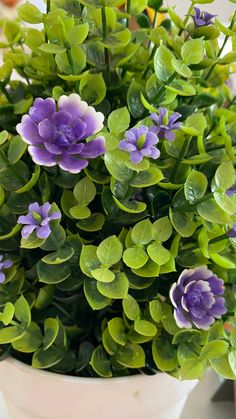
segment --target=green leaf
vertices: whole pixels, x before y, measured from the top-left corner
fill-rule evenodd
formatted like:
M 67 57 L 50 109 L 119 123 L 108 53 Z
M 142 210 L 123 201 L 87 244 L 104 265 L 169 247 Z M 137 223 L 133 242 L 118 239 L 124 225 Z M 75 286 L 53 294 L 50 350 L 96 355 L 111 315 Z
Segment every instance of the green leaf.
M 93 213 L 95 214 L 91 214 L 91 216 L 83 220 L 80 220 L 76 225 L 78 228 L 84 231 L 93 232 L 97 231 L 101 229 L 105 221 L 105 218 L 103 214 L 99 213 Z
M 155 242 L 147 246 L 147 252 L 150 257 L 153 261 L 159 265 L 163 265 L 169 261 L 171 256 L 170 251 L 166 249 L 158 242 Z
M 235 376 L 236 376 L 236 350 L 231 350 L 228 355 L 228 358 L 229 364 Z
M 88 22 L 85 22 L 85 23 L 77 25 L 68 33 L 68 41 L 70 45 L 71 46 L 78 45 L 83 43 L 87 36 L 89 31 L 89 27 Z
M 219 358 L 225 355 L 228 351 L 229 345 L 226 341 L 220 340 L 216 340 L 214 341 L 208 342 L 202 349 L 201 354 L 201 358 L 204 359 L 214 359 Z
M 94 106 L 99 104 L 105 98 L 106 92 L 106 87 L 102 74 L 93 74 L 87 73 L 81 78 L 79 90 L 82 99 L 89 103 L 89 104 Z
M 229 188 L 234 185 L 235 181 L 235 171 L 234 166 L 232 161 L 228 161 L 220 164 L 215 173 L 215 182 L 217 187 L 221 189 L 225 190 Z
M 132 241 L 136 244 L 139 244 L 144 245 L 149 243 L 154 237 L 154 232 L 152 224 L 149 219 L 148 219 L 141 221 L 135 225 L 132 229 L 131 234 Z
M 210 258 L 218 265 L 228 270 L 229 269 L 235 269 L 236 267 L 235 263 L 225 256 L 217 253 L 210 252 Z
M 20 231 L 21 227 L 19 224 L 16 224 L 11 231 L 11 232 L 8 233 L 3 235 L 0 235 L 0 241 L 2 241 L 13 237 Z
M 119 272 L 121 273 L 116 273 L 114 280 L 110 283 L 100 282 L 97 283 L 97 288 L 100 293 L 104 296 L 111 299 L 119 299 L 126 298 L 128 292 L 129 286 L 129 282 L 126 276 L 123 272 Z
M 207 189 L 208 184 L 207 177 L 202 173 L 195 170 L 193 170 L 189 175 L 186 180 L 184 187 L 184 191 L 186 199 L 192 204 L 193 204 L 203 197 Z
M 170 207 L 170 218 L 173 226 L 178 233 L 183 237 L 191 237 L 196 229 L 198 225 L 197 223 L 192 220 L 193 217 L 188 212 L 184 212 L 172 211 Z
M 178 365 L 177 354 L 176 348 L 173 346 L 171 342 L 170 343 L 166 337 L 166 339 L 157 337 L 153 340 L 152 347 L 152 353 L 154 361 L 158 369 L 162 371 L 168 371 L 166 372 L 172 371 L 176 369 Z
M 123 250 L 122 245 L 118 238 L 114 235 L 107 238 L 100 243 L 97 249 L 97 256 L 99 260 L 104 266 L 109 267 L 115 264 L 121 259 Z
M 83 245 L 80 256 L 80 267 L 83 273 L 88 276 L 92 277 L 91 271 L 99 267 L 100 266 L 100 262 L 97 256 L 97 247 L 92 245 Z
M 18 136 L 15 136 L 11 139 L 10 144 L 8 151 L 8 158 L 10 163 L 13 164 L 20 160 L 22 156 L 27 148 L 27 144 L 22 140 L 20 136 L 16 135 Z
M 129 110 L 131 114 L 134 118 L 141 118 L 145 111 L 145 108 L 142 103 L 141 96 L 142 92 L 144 96 L 145 94 L 145 88 L 143 84 L 135 80 L 132 80 L 128 90 L 127 97 L 127 101 Z
M 35 232 L 34 232 L 26 239 L 22 238 L 21 241 L 21 247 L 27 249 L 34 249 L 40 247 L 45 241 L 45 239 L 40 239 L 37 237 Z
M 0 330 L 0 344 L 4 344 L 11 343 L 22 337 L 25 332 L 21 327 L 17 326 L 8 326 L 10 327 L 6 327 Z
M 8 133 L 5 129 L 4 131 L 1 131 L 0 134 L 0 145 L 4 144 L 7 140 L 8 138 Z
M 98 44 L 106 48 L 120 48 L 125 46 L 128 45 L 131 39 L 131 33 L 129 29 L 128 28 L 118 32 L 112 32 L 104 39 L 98 41 Z
M 149 321 L 140 319 L 134 321 L 134 330 L 138 333 L 145 336 L 149 336 L 153 337 L 156 335 L 157 331 L 157 329 L 155 325 Z
M 30 324 L 25 331 L 25 332 L 22 337 L 21 337 L 12 343 L 13 348 L 17 351 L 25 353 L 31 353 L 36 351 L 41 346 L 43 337 L 42 338 L 42 333 L 40 328 L 38 324 L 34 322 L 31 322 Z
M 74 218 L 77 219 L 86 219 L 90 217 L 91 216 L 91 212 L 89 208 L 85 206 L 79 205 L 78 205 L 71 207 L 69 210 L 70 215 Z
M 15 316 L 18 321 L 25 327 L 29 326 L 29 325 L 31 321 L 31 314 L 30 307 L 27 301 L 23 295 L 21 295 L 17 300 L 14 306 L 15 306 Z
M 122 133 L 126 130 L 128 129 L 130 122 L 130 115 L 128 110 L 127 107 L 122 107 L 124 108 L 117 109 L 110 113 L 109 117 L 108 118 L 108 127 L 110 132 L 117 133 Z
M 96 188 L 94 184 L 88 177 L 84 177 L 83 179 L 76 183 L 75 188 L 74 186 L 73 194 L 75 198 L 79 203 L 80 205 L 85 206 L 86 206 L 95 198 L 96 194 Z
M 127 340 L 126 333 L 125 334 L 124 324 L 122 319 L 118 317 L 115 317 L 109 321 L 108 324 L 108 329 L 111 336 L 114 341 L 120 345 L 125 345 Z
M 114 195 L 113 198 L 113 199 L 119 209 L 120 208 L 122 211 L 133 214 L 137 214 L 141 213 L 145 211 L 147 206 L 145 203 L 136 201 L 130 201 L 122 199 L 118 200 Z
M 148 0 L 132 0 L 130 6 L 130 14 L 133 16 L 139 16 L 146 8 L 148 4 Z
M 184 42 L 184 43 L 181 49 L 181 54 L 182 58 L 186 63 L 187 64 L 197 64 L 201 62 L 203 60 L 204 56 L 204 50 L 203 39 L 201 38 L 196 38 L 198 39 L 194 39 Z
M 55 54 L 62 53 L 66 51 L 66 48 L 64 46 L 55 44 L 51 44 L 45 43 L 46 44 L 42 44 L 38 49 L 44 52 L 51 54 Z
M 169 216 L 165 216 L 156 220 L 153 224 L 154 234 L 154 239 L 160 241 L 160 242 L 164 242 L 168 240 L 171 236 L 173 231 L 171 223 L 168 217 Z
M 225 212 L 224 210 L 219 207 L 213 198 L 210 199 L 198 205 L 197 207 L 199 215 L 204 219 L 213 223 L 222 224 L 229 224 L 231 223 L 231 219 L 230 215 Z
M 21 19 L 28 23 L 32 24 L 36 24 L 41 23 L 43 18 L 42 14 L 38 8 L 34 5 L 28 2 L 26 2 L 18 7 L 17 11 L 20 18 Z
M 162 318 L 162 307 L 160 301 L 156 300 L 154 300 L 149 302 L 149 309 L 152 319 L 156 322 L 160 322 Z
M 134 321 L 138 319 L 140 315 L 140 311 L 139 306 L 135 298 L 128 294 L 126 298 L 123 299 L 122 304 L 124 312 L 127 318 Z
M 174 73 L 174 69 L 172 61 L 175 58 L 173 54 L 167 47 L 162 44 L 157 49 L 154 56 L 154 67 L 155 73 L 158 79 L 162 82 L 167 82 L 171 75 Z
M 234 380 L 236 380 L 236 374 L 234 374 L 234 373 L 229 362 L 229 357 L 227 354 L 220 358 L 212 359 L 211 358 L 210 362 L 212 369 L 219 375 L 227 379 Z M 231 354 L 230 359 L 232 356 Z M 232 363 L 232 358 L 231 361 Z
M 156 264 L 156 263 L 149 259 L 146 264 L 142 267 L 138 269 L 132 269 L 132 272 L 137 275 L 140 276 L 147 278 L 153 278 L 159 275 L 160 270 L 160 266 Z
M 34 171 L 30 180 L 22 187 L 16 190 L 15 193 L 20 194 L 26 192 L 34 187 L 38 181 L 40 174 L 40 166 L 35 165 Z
M 196 93 L 196 91 L 193 85 L 186 82 L 186 81 L 179 79 L 171 83 L 171 85 L 166 85 L 165 87 L 167 90 L 168 91 L 173 93 L 177 95 L 184 96 L 194 96 Z
M 184 363 L 181 367 L 180 371 L 180 375 L 182 380 L 187 380 L 200 379 L 202 378 L 204 373 L 207 366 L 206 361 L 204 362 L 200 360 L 195 359 L 191 359 L 184 362 Z
M 106 328 L 102 335 L 102 342 L 104 347 L 106 351 L 109 355 L 114 355 L 118 348 L 118 344 L 113 340 L 109 332 L 108 328 Z
M 110 298 L 108 298 L 102 295 L 98 290 L 97 285 L 97 281 L 91 278 L 84 281 L 84 293 L 87 300 L 89 304 L 92 308 L 94 310 L 101 310 L 109 305 L 111 302 Z
M 174 58 L 172 60 L 172 64 L 175 71 L 180 75 L 185 78 L 187 78 L 191 77 L 192 73 L 192 72 L 186 63 L 182 63 L 184 62 L 178 60 Z
M 132 177 L 131 182 L 130 181 L 131 186 L 139 188 L 143 188 L 154 185 L 161 181 L 164 177 L 162 172 L 160 169 L 153 165 L 151 165 L 149 169 L 140 172 Z
M 104 157 L 105 164 L 110 174 L 116 179 L 123 182 L 128 181 L 130 180 L 133 174 L 133 171 L 126 166 L 125 161 L 129 159 L 128 155 L 124 152 L 116 150 L 111 151 L 113 152 L 107 152 Z
M 61 264 L 65 262 L 70 259 L 73 255 L 74 253 L 74 249 L 70 246 L 65 245 L 57 251 L 47 255 L 42 258 L 42 261 L 47 264 L 53 264 L 51 265 L 57 264 Z
M 108 283 L 112 282 L 115 278 L 115 274 L 112 271 L 105 267 L 101 267 L 91 271 L 92 276 L 98 281 L 104 283 Z
M 145 366 L 145 353 L 143 349 L 140 345 L 134 343 L 130 343 L 125 346 L 121 348 L 119 348 L 115 356 L 116 361 L 122 365 L 128 368 L 141 368 Z
M 33 355 L 32 362 L 32 367 L 35 368 L 42 369 L 46 369 L 56 365 L 63 359 L 64 355 L 64 354 L 61 349 L 60 349 L 55 346 L 51 346 L 50 348 L 46 350 L 42 349 L 38 349 Z
M 14 305 L 10 302 L 7 302 L 5 305 L 3 313 L 0 313 L 0 321 L 6 326 L 10 323 L 13 318 L 15 311 Z
M 225 193 L 213 192 L 214 198 L 219 207 L 223 209 L 224 211 L 230 215 L 234 215 L 236 211 L 236 203 L 228 196 Z
M 71 273 L 71 271 L 69 265 L 65 263 L 58 265 L 51 265 L 44 263 L 41 259 L 37 264 L 37 270 L 39 281 L 48 284 L 57 284 L 63 281 L 69 277 Z
M 111 368 L 110 366 L 110 362 L 104 350 L 100 344 L 98 347 L 94 349 L 91 359 L 90 364 L 94 370 L 99 376 L 107 378 L 112 376 Z
M 66 237 L 66 235 L 65 231 L 61 225 L 59 225 L 59 220 L 55 220 L 57 221 L 51 221 L 50 224 L 51 231 L 50 235 L 43 243 L 40 247 L 44 250 L 46 251 L 50 251 L 57 250 L 64 245 Z
M 43 346 L 44 350 L 47 350 L 55 341 L 59 331 L 59 324 L 57 319 L 53 318 L 47 318 L 44 323 L 44 333 Z
M 123 260 L 126 265 L 134 269 L 138 269 L 144 266 L 148 260 L 148 256 L 144 249 L 142 247 L 138 246 L 133 246 L 135 247 L 131 247 L 125 250 L 123 256 Z

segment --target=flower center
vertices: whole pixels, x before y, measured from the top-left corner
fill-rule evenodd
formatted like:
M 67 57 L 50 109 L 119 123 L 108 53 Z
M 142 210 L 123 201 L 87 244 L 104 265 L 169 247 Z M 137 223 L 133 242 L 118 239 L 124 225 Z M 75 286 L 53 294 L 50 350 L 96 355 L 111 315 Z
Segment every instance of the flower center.
M 37 212 L 33 211 L 32 210 L 32 214 L 36 222 L 40 225 L 42 221 L 42 217 Z
M 146 139 L 146 134 L 141 135 L 138 139 L 137 143 L 137 147 L 140 151 L 142 149 L 145 143 Z
M 54 138 L 54 143 L 60 147 L 65 148 L 74 143 L 75 137 L 74 139 L 74 134 L 72 128 L 68 125 L 62 125 L 62 126 L 54 128 L 54 133 L 53 140 Z
M 202 294 L 200 290 L 192 290 L 194 291 L 189 291 L 187 295 L 186 296 L 187 303 L 191 306 L 199 305 L 202 299 Z

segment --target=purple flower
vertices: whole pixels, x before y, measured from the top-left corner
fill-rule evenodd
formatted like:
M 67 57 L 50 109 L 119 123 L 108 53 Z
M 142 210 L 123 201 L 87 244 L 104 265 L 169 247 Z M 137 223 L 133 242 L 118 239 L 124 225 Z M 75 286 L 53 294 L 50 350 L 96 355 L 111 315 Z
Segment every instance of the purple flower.
M 46 239 L 50 236 L 51 230 L 49 224 L 50 220 L 55 220 L 61 218 L 60 212 L 54 211 L 49 213 L 51 209 L 52 205 L 47 202 L 41 206 L 36 202 L 29 205 L 28 209 L 29 211 L 27 215 L 20 216 L 16 222 L 20 224 L 25 224 L 22 230 L 22 238 L 27 239 L 34 230 L 36 231 L 36 236 L 41 239 Z
M 143 159 L 143 157 L 150 157 L 156 160 L 160 156 L 160 152 L 155 146 L 159 140 L 155 133 L 149 130 L 147 126 L 141 125 L 141 126 L 133 128 L 125 132 L 125 139 L 120 142 L 119 147 L 122 150 L 126 151 L 130 153 L 130 160 L 136 164 L 140 163 Z
M 154 132 L 159 138 L 160 139 L 164 138 L 168 140 L 168 141 L 172 141 L 174 140 L 176 136 L 173 130 L 181 128 L 180 127 L 180 122 L 175 122 L 183 115 L 179 114 L 181 113 L 175 112 L 168 116 L 168 112 L 166 108 L 160 108 L 159 111 L 159 117 L 157 114 L 153 113 L 152 112 L 150 116 L 152 120 L 156 125 L 150 127 L 150 130 Z
M 228 237 L 232 238 L 236 238 L 236 224 L 234 224 L 232 228 L 233 229 L 228 230 L 227 235 Z
M 205 11 L 201 11 L 199 8 L 195 7 L 194 6 L 195 15 L 190 15 L 193 19 L 195 27 L 209 26 L 210 25 L 214 23 L 211 19 L 218 15 L 215 15 L 211 14 Z
M 88 142 L 84 141 L 88 137 L 95 134 L 101 130 L 103 126 L 104 116 L 101 112 L 96 112 L 94 108 L 88 105 L 87 102 L 81 100 L 80 96 L 74 93 L 68 96 L 63 95 L 59 98 L 57 111 L 55 101 L 51 98 L 43 99 L 39 98 L 35 99 L 33 106 L 29 109 L 29 114 L 22 117 L 21 123 L 17 125 L 17 131 L 21 135 L 23 140 L 29 145 L 28 150 L 36 164 L 47 166 L 53 166 L 58 164 L 61 169 L 73 173 L 78 173 L 88 165 L 88 159 L 97 157 L 105 153 L 105 139 L 101 136 Z
M 175 308 L 174 311 L 174 315 L 177 325 L 181 328 L 191 328 L 193 324 L 200 329 L 206 330 L 214 323 L 215 318 L 219 318 L 226 313 L 225 302 L 224 298 L 219 296 L 224 293 L 223 280 L 219 278 L 205 266 L 192 269 L 185 269 L 181 274 L 177 282 L 172 285 L 170 292 L 170 299 Z
M 236 192 L 236 182 L 235 184 L 226 190 L 226 194 L 230 197 L 233 197 Z
M 11 267 L 13 264 L 14 263 L 10 260 L 9 259 L 3 260 L 3 255 L 0 255 L 0 283 L 3 283 L 5 280 L 5 273 L 1 271 L 4 269 L 7 269 Z

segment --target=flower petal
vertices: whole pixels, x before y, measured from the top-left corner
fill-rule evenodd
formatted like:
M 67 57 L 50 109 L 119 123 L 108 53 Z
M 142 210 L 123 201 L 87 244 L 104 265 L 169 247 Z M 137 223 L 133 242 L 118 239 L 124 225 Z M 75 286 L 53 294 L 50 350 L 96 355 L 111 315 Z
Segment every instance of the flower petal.
M 73 157 L 68 155 L 64 155 L 58 164 L 61 169 L 67 172 L 74 173 L 74 174 L 78 173 L 88 165 L 88 161 L 74 158 Z
M 44 99 L 40 98 L 36 98 L 34 102 L 32 107 L 30 108 L 29 113 L 30 117 L 37 123 L 38 123 L 44 119 L 50 117 L 56 110 L 55 100 L 52 98 L 48 98 Z
M 5 274 L 2 272 L 0 272 L 0 283 L 3 283 L 5 280 Z
M 41 226 L 38 228 L 37 228 L 36 232 L 36 236 L 41 239 L 44 239 L 48 238 L 51 232 L 51 230 L 49 226 L 47 225 L 45 226 Z
M 44 148 L 34 147 L 35 146 L 30 146 L 29 145 L 28 150 L 35 164 L 44 165 L 50 167 L 56 165 L 56 156 L 49 152 Z
M 192 326 L 190 322 L 186 317 L 182 308 L 180 307 L 179 307 L 174 310 L 174 317 L 178 326 L 178 327 L 183 328 L 191 328 Z
M 94 108 L 90 106 L 89 106 L 82 118 L 84 122 L 85 122 L 87 126 L 86 131 L 86 137 L 88 137 L 98 132 L 103 128 L 104 116 L 101 112 L 96 112 Z
M 38 129 L 40 136 L 44 139 L 45 139 L 49 140 L 53 138 L 53 131 L 54 133 L 52 122 L 50 119 L 45 119 L 38 124 Z
M 67 112 L 67 113 L 71 114 L 74 119 L 82 117 L 88 108 L 88 106 L 87 102 L 81 100 L 80 96 L 75 93 L 73 93 L 68 96 L 64 95 L 63 95 L 59 98 L 58 103 L 58 107 L 60 111 L 62 110 Z
M 28 226 L 24 226 L 21 232 L 22 236 L 22 238 L 27 239 L 30 235 L 36 228 L 36 225 L 26 225 Z
M 16 129 L 17 131 L 21 136 L 24 142 L 28 144 L 33 145 L 41 144 L 43 140 L 40 136 L 39 133 L 38 128 L 36 124 L 28 115 L 24 115 L 22 118 L 21 123 L 17 124 Z
M 143 155 L 142 154 L 139 150 L 134 150 L 136 151 L 132 151 L 130 155 L 130 158 L 132 162 L 136 164 L 140 163 L 143 159 Z
M 89 142 L 84 144 L 84 147 L 81 153 L 80 154 L 81 157 L 86 158 L 95 158 L 104 154 L 105 152 L 105 141 L 104 137 L 99 137 Z

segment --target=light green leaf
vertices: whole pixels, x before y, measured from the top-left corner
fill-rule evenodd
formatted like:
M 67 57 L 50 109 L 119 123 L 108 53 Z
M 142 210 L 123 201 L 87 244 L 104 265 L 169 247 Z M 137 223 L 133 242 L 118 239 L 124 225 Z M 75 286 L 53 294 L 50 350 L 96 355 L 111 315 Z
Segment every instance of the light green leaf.
M 92 245 L 83 245 L 80 256 L 80 267 L 83 273 L 89 277 L 92 277 L 91 271 L 99 267 L 100 266 L 100 262 L 97 256 L 97 247 Z
M 130 122 L 130 115 L 128 110 L 126 106 L 122 108 L 114 110 L 109 116 L 108 119 L 108 127 L 111 133 L 112 132 L 117 133 L 121 133 L 128 129 Z
M 107 378 L 112 376 L 112 374 L 110 366 L 110 362 L 104 350 L 100 344 L 93 352 L 92 355 L 91 359 L 90 364 L 94 370 L 99 376 Z
M 59 331 L 59 324 L 57 319 L 55 318 L 47 318 L 44 323 L 44 333 L 43 346 L 44 350 L 46 350 L 54 343 Z
M 126 265 L 134 269 L 138 269 L 144 266 L 148 260 L 148 256 L 144 249 L 142 247 L 138 246 L 133 246 L 135 247 L 131 247 L 125 250 L 123 255 L 123 259 Z
M 64 356 L 64 352 L 60 349 L 55 346 L 51 346 L 50 348 L 46 350 L 42 349 L 38 349 L 33 355 L 32 362 L 32 367 L 35 368 L 44 369 L 49 368 L 57 364 L 62 360 Z
M 21 295 L 17 300 L 14 306 L 15 306 L 15 317 L 23 326 L 28 327 L 31 321 L 31 314 L 30 307 L 27 301 L 23 295 Z
M 126 298 L 124 298 L 122 303 L 124 312 L 127 318 L 134 321 L 138 319 L 140 315 L 140 311 L 139 306 L 135 298 L 128 294 Z
M 127 340 L 126 333 L 125 334 L 124 324 L 122 319 L 118 317 L 115 317 L 109 321 L 108 324 L 108 329 L 111 336 L 114 341 L 120 345 L 125 345 Z
M 204 56 L 204 51 L 203 38 L 198 38 L 196 39 L 192 39 L 188 41 L 184 42 L 184 43 L 181 49 L 181 54 L 182 58 L 186 63 L 187 64 L 197 64 L 201 62 L 203 60 Z
M 115 356 L 116 361 L 122 365 L 129 368 L 141 368 L 145 366 L 145 353 L 143 349 L 140 345 L 134 343 L 130 343 L 125 346 L 121 348 L 119 348 Z
M 184 187 L 184 191 L 186 199 L 192 204 L 193 204 L 203 197 L 207 189 L 208 184 L 207 177 L 202 173 L 198 171 L 194 170 L 189 174 L 189 175 L 186 180 Z
M 154 68 L 157 78 L 162 82 L 167 82 L 170 77 L 174 72 L 174 69 L 172 61 L 175 57 L 171 51 L 165 46 L 162 43 L 157 49 L 154 56 Z
M 147 220 L 143 220 L 138 223 L 132 228 L 131 235 L 132 240 L 135 244 L 139 244 L 144 245 L 149 243 L 154 237 L 154 232 L 152 224 L 149 219 L 145 219 Z
M 92 276 L 98 281 L 102 282 L 103 283 L 108 283 L 112 282 L 115 278 L 115 274 L 112 271 L 105 267 L 101 267 L 91 271 Z
M 77 182 L 73 190 L 73 195 L 80 205 L 85 206 L 86 206 L 95 198 L 96 194 L 96 188 L 94 184 L 88 177 L 85 177 L 78 182 Z
M 111 299 L 104 296 L 98 291 L 97 285 L 97 281 L 91 278 L 84 281 L 84 293 L 87 300 L 89 304 L 93 310 L 101 310 L 107 306 L 111 303 Z
M 19 6 L 17 10 L 18 14 L 19 17 L 26 22 L 32 24 L 37 24 L 42 22 L 42 18 L 43 18 L 42 14 L 38 8 L 34 5 L 28 2 L 26 2 Z
M 173 231 L 171 223 L 168 217 L 168 216 L 157 219 L 153 224 L 154 234 L 154 239 L 160 241 L 160 242 L 164 242 L 168 240 L 171 236 Z
M 70 266 L 66 263 L 65 263 L 58 265 L 51 265 L 44 263 L 41 259 L 37 264 L 37 270 L 39 281 L 48 284 L 57 284 L 63 281 L 69 277 L 71 273 Z
M 115 264 L 121 259 L 122 255 L 123 248 L 121 243 L 118 238 L 114 235 L 107 238 L 100 243 L 97 249 L 97 256 L 99 260 L 104 266 L 109 267 Z
M 157 331 L 157 329 L 155 325 L 149 321 L 140 319 L 134 321 L 134 330 L 138 333 L 145 336 L 149 336 L 153 337 L 156 335 Z
M 148 245 L 147 250 L 147 252 L 150 257 L 153 261 L 159 265 L 163 265 L 169 261 L 171 256 L 170 251 L 166 249 L 158 242 L 154 242 L 154 243 Z
M 34 322 L 31 322 L 29 326 L 26 328 L 25 332 L 22 337 L 21 337 L 15 341 L 12 342 L 12 345 L 15 350 L 20 352 L 27 353 L 31 353 L 36 351 L 41 346 L 43 337 L 42 338 L 42 333 L 40 328 L 38 324 Z
M 110 283 L 100 282 L 97 283 L 97 288 L 100 293 L 104 296 L 108 298 L 115 299 L 119 299 L 126 298 L 128 292 L 129 286 L 129 282 L 126 276 L 123 272 L 119 272 L 121 273 L 116 273 L 114 280 Z

